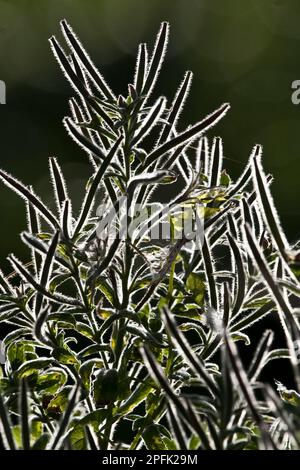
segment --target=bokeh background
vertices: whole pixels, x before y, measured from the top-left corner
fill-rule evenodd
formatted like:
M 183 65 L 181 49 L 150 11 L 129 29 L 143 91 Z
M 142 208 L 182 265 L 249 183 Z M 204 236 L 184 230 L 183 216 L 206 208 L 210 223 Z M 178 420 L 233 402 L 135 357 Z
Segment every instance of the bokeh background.
M 62 117 L 69 113 L 67 100 L 73 93 L 61 73 L 51 53 L 47 39 L 54 33 L 61 39 L 58 22 L 63 18 L 67 18 L 116 93 L 126 93 L 126 83 L 132 82 L 138 42 L 147 42 L 152 47 L 160 21 L 167 20 L 172 24 L 169 50 L 156 93 L 162 93 L 171 99 L 186 70 L 191 69 L 195 75 L 190 96 L 181 120 L 182 128 L 199 119 L 222 103 L 229 101 L 232 107 L 227 117 L 214 129 L 213 134 L 221 135 L 225 141 L 226 168 L 236 177 L 241 171 L 253 145 L 258 142 L 264 145 L 264 167 L 274 175 L 273 192 L 282 221 L 290 240 L 296 240 L 299 234 L 300 107 L 291 103 L 292 82 L 300 78 L 300 0 L 24 0 L 0 0 L 0 79 L 7 83 L 7 105 L 0 105 L 0 166 L 34 187 L 44 200 L 52 203 L 51 187 L 48 180 L 48 157 L 53 155 L 58 157 L 67 176 L 73 197 L 79 205 L 84 186 L 84 180 L 91 172 L 86 156 L 68 137 L 62 125 Z M 25 228 L 23 202 L 6 188 L 0 185 L 0 262 L 5 265 L 5 256 L 12 251 L 23 257 L 23 249 L 18 233 Z

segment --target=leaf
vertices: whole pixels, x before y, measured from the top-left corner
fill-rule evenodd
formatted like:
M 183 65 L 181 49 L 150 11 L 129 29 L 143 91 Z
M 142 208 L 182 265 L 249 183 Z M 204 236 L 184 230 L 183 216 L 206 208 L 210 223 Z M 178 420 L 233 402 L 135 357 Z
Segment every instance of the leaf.
M 131 142 L 131 146 L 135 146 L 141 142 L 151 131 L 154 126 L 156 125 L 165 109 L 166 105 L 166 98 L 159 98 L 151 109 L 148 113 L 146 119 L 144 119 L 142 124 L 133 138 Z
M 199 447 L 201 441 L 198 435 L 192 434 L 189 441 L 188 449 L 191 450 L 197 450 Z
M 143 43 L 139 45 L 135 74 L 134 81 L 134 87 L 138 95 L 140 95 L 142 91 L 144 85 L 146 74 L 146 73 L 148 66 L 148 56 L 147 47 L 145 43 Z
M 176 93 L 176 95 L 170 109 L 166 122 L 165 126 L 163 128 L 157 144 L 158 145 L 168 140 L 169 137 L 175 127 L 180 114 L 183 108 L 188 95 L 192 80 L 193 76 L 192 72 L 187 71 L 184 78 Z
M 68 199 L 68 195 L 65 180 L 60 167 L 58 163 L 56 158 L 52 157 L 49 159 L 50 173 L 53 185 L 55 198 L 58 212 L 60 212 L 63 204 L 66 199 Z M 39 231 L 37 229 L 36 233 Z
M 162 156 L 169 152 L 170 150 L 174 149 L 180 145 L 193 141 L 197 137 L 198 137 L 205 132 L 211 127 L 217 123 L 221 119 L 222 119 L 227 112 L 230 106 L 228 104 L 224 104 L 219 108 L 211 114 L 204 118 L 203 120 L 187 129 L 187 130 L 179 134 L 175 137 L 164 143 L 159 146 L 149 154 L 144 165 L 144 169 L 150 166 Z
M 85 223 L 93 207 L 94 199 L 100 183 L 108 167 L 116 153 L 123 138 L 124 137 L 120 136 L 110 150 L 103 163 L 99 167 L 93 178 L 92 183 L 87 192 L 85 196 L 84 200 L 74 233 L 74 237 L 78 234 Z
M 39 315 L 37 319 L 36 320 L 34 327 L 34 333 L 35 335 L 40 341 L 45 342 L 47 341 L 45 337 L 44 339 L 43 332 L 43 326 L 44 324 L 47 320 L 49 314 L 49 310 L 47 306 Z
M 101 424 L 104 422 L 107 417 L 107 409 L 100 408 L 102 409 L 97 409 L 93 411 L 88 413 L 82 418 L 77 421 L 77 425 L 78 424 L 84 427 L 91 425 L 90 426 L 92 427 L 93 431 L 97 433 Z
M 32 450 L 32 447 L 37 440 L 43 435 L 43 423 L 38 419 L 32 419 L 30 425 L 31 423 L 31 430 L 30 439 L 31 449 L 29 450 Z
M 229 212 L 227 219 L 228 224 L 229 232 L 234 239 L 237 240 L 238 238 L 238 231 L 236 218 L 230 213 Z
M 170 335 L 177 348 L 179 353 L 183 356 L 190 365 L 194 371 L 204 382 L 208 388 L 211 393 L 218 395 L 218 389 L 211 376 L 210 376 L 200 358 L 196 355 L 192 353 L 191 349 L 183 335 L 178 329 L 167 308 L 164 308 L 162 314 L 164 320 L 169 331 Z
M 97 287 L 105 297 L 108 302 L 113 306 L 114 306 L 116 299 L 116 293 L 112 287 L 110 285 L 103 277 L 99 277 L 97 280 L 97 284 L 96 285 Z
M 260 146 L 256 146 L 256 150 L 252 160 L 252 169 L 256 192 L 260 208 L 270 232 L 277 247 L 284 259 L 286 259 L 286 252 L 289 248 L 289 245 L 280 224 L 279 220 L 267 182 L 266 178 L 261 165 L 261 156 L 262 150 Z
M 89 444 L 90 450 L 100 450 L 96 440 L 96 436 L 92 431 L 89 426 L 85 426 L 85 432 L 86 438 Z
M 177 448 L 181 450 L 187 450 L 186 437 L 185 431 L 181 423 L 175 406 L 170 402 L 171 403 L 167 404 L 168 414 L 170 425 L 171 428 L 173 432 L 172 433 L 176 439 L 177 443 Z
M 93 371 L 94 367 L 101 368 L 103 368 L 103 363 L 100 359 L 96 358 L 85 361 L 85 362 L 82 363 L 79 370 L 79 374 L 86 389 L 89 390 L 90 388 L 90 383 L 91 375 Z
M 231 314 L 231 301 L 229 289 L 228 284 L 227 282 L 223 282 L 223 289 L 222 293 L 223 301 L 223 323 L 224 327 L 227 327 L 230 320 Z
M 32 444 L 31 450 L 46 450 L 46 448 L 49 442 L 50 438 L 49 434 L 45 433 L 44 433 L 37 439 L 33 445 Z
M 15 371 L 24 363 L 29 359 L 31 355 L 35 356 L 34 348 L 31 344 L 27 344 L 24 340 L 22 341 L 14 341 L 9 344 L 5 339 L 6 352 L 6 356 L 12 370 Z
M 48 245 L 35 236 L 31 234 L 26 232 L 22 232 L 21 234 L 21 238 L 22 240 L 25 244 L 36 252 L 42 255 L 47 255 L 48 251 Z M 55 257 L 54 261 L 61 266 L 65 268 L 70 269 L 68 262 L 63 259 L 58 253 L 55 253 Z
M 72 386 L 68 385 L 58 391 L 54 396 L 50 395 L 46 395 L 47 400 L 45 400 L 45 402 L 44 406 L 46 410 L 48 416 L 57 418 L 59 416 L 64 412 L 67 406 L 69 401 L 69 397 L 72 390 Z
M 62 369 L 53 367 L 45 372 L 39 373 L 35 387 L 37 391 L 49 394 L 53 394 L 57 392 L 66 383 L 68 378 L 67 373 Z
M 231 428 L 232 424 L 229 424 L 231 419 L 234 414 L 234 399 L 235 401 L 234 387 L 231 379 L 230 370 L 230 366 L 225 348 L 223 347 L 221 351 L 221 369 L 220 394 L 221 398 L 220 402 L 221 414 L 221 429 L 225 429 L 229 431 Z
M 203 447 L 205 448 L 203 449 L 211 450 L 211 446 L 207 436 L 206 430 L 204 429 L 203 428 L 202 424 L 195 413 L 193 408 L 188 400 L 185 400 L 188 414 L 188 422 L 190 426 L 193 430 L 197 432 L 200 439 Z
M 159 184 L 157 183 L 163 184 L 167 184 L 172 183 L 177 180 L 177 174 L 170 170 L 158 170 L 148 173 L 142 173 L 130 179 L 127 190 L 128 196 L 132 196 L 133 192 L 138 185 L 146 185 Z
M 243 220 L 252 228 L 254 228 L 253 220 L 250 206 L 246 199 L 244 198 L 242 198 L 241 203 L 241 207 L 243 216 Z
M 285 288 L 290 292 L 296 295 L 296 296 L 300 296 L 300 287 L 299 287 L 292 282 L 282 279 L 277 279 L 277 284 Z
M 253 258 L 257 265 L 257 266 L 265 280 L 269 290 L 273 297 L 278 307 L 278 311 L 279 315 L 288 343 L 291 344 L 288 331 L 285 325 L 286 320 L 287 320 L 292 329 L 295 326 L 297 330 L 299 330 L 299 326 L 293 314 L 290 306 L 288 302 L 280 290 L 278 286 L 274 280 L 273 276 L 269 268 L 266 263 L 265 259 L 252 234 L 250 228 L 246 224 L 244 231 L 244 237 L 247 244 L 249 253 Z
M 246 274 L 245 274 L 243 258 L 241 251 L 235 239 L 228 233 L 227 237 L 230 247 L 232 254 L 232 265 L 235 266 L 237 279 L 236 280 L 236 288 L 235 301 L 232 310 L 232 317 L 235 317 L 240 311 L 243 305 L 245 297 L 246 291 Z
M 165 445 L 161 434 L 160 431 L 159 425 L 154 424 L 150 424 L 152 425 L 147 426 L 144 431 L 142 435 L 142 437 L 145 443 L 147 449 L 152 450 L 166 450 L 166 446 Z
M 223 143 L 221 138 L 219 137 L 215 137 L 213 143 L 211 151 L 210 172 L 210 177 L 209 186 L 212 188 L 219 185 L 220 183 L 221 172 L 223 160 Z
M 182 323 L 179 327 L 180 330 L 184 332 L 185 331 L 194 330 L 199 334 L 201 341 L 203 344 L 204 346 L 207 342 L 207 336 L 203 328 L 199 323 L 200 322 L 194 323 L 188 323 L 184 322 L 186 323 Z
M 27 202 L 26 204 L 27 212 L 27 225 L 29 233 L 34 234 L 39 233 L 41 230 L 40 222 L 40 218 L 39 214 L 35 208 Z M 32 247 L 31 249 L 32 257 L 34 265 L 35 273 L 37 274 L 39 270 L 39 258 L 38 254 Z M 30 187 L 31 192 L 32 191 L 32 187 Z
M 220 185 L 227 188 L 228 187 L 229 187 L 231 183 L 231 179 L 229 175 L 228 174 L 225 169 L 221 171 L 220 178 Z
M 14 290 L 13 292 L 13 287 L 12 287 L 7 279 L 1 270 L 0 271 L 0 285 L 2 289 L 6 294 L 11 295 L 12 298 L 15 297 Z
M 289 416 L 284 409 L 278 398 L 273 391 L 269 385 L 266 385 L 265 392 L 268 399 L 268 404 L 271 408 L 275 409 L 276 414 L 280 419 L 280 420 L 286 427 L 289 432 L 289 439 L 293 439 L 298 449 L 300 446 L 300 440 L 298 434 L 298 430 L 293 424 Z
M 45 368 L 53 363 L 53 359 L 51 358 L 40 358 L 36 359 L 28 360 L 21 365 L 17 370 L 16 375 L 19 379 L 23 379 L 31 375 L 36 373 L 41 369 Z
M 277 391 L 279 391 L 281 399 L 286 402 L 294 406 L 299 407 L 300 405 L 300 394 L 295 391 L 296 390 L 289 389 L 280 383 L 281 382 L 276 381 L 277 389 Z
M 94 338 L 94 333 L 91 327 L 84 323 L 80 322 L 76 322 L 76 326 L 75 326 L 74 330 L 86 337 L 93 340 Z
M 263 318 L 268 314 L 272 312 L 275 308 L 274 302 L 272 301 L 267 301 L 264 305 L 258 308 L 254 313 L 250 314 L 249 314 L 244 318 L 232 324 L 231 328 L 230 326 L 230 331 L 240 331 L 244 329 L 248 328 L 254 324 L 254 323 Z
M 174 392 L 171 387 L 162 370 L 160 365 L 156 361 L 153 355 L 145 345 L 141 351 L 141 352 L 148 370 L 153 379 L 159 384 L 166 394 L 168 398 L 172 400 L 180 413 L 186 422 L 189 423 L 190 421 L 187 411 L 178 397 Z M 208 446 L 209 449 L 209 443 Z
M 213 232 L 210 237 L 210 242 L 212 247 L 217 244 L 218 240 L 226 234 L 227 230 L 227 221 L 225 221 L 222 225 Z M 247 199 L 247 201 L 250 207 L 255 201 L 256 197 L 256 195 L 254 191 L 253 191 Z M 233 213 L 234 215 L 235 221 L 238 222 L 241 216 L 241 213 L 240 209 L 236 209 Z M 227 193 L 228 195 L 229 197 L 229 193 Z
M 253 158 L 256 153 L 256 147 L 254 147 L 252 151 L 248 162 L 243 172 L 234 185 L 233 184 L 229 191 L 229 197 L 233 196 L 245 188 L 249 182 L 251 177 L 251 163 Z
M 224 337 L 226 348 L 228 355 L 232 368 L 232 373 L 234 375 L 246 401 L 255 422 L 258 426 L 262 434 L 262 438 L 266 449 L 274 449 L 274 444 L 270 436 L 267 432 L 261 416 L 258 412 L 258 407 L 255 396 L 244 369 L 240 360 L 238 354 L 235 344 L 231 341 L 225 333 Z
M 28 223 L 28 229 L 31 234 L 36 234 L 40 232 L 41 230 L 39 213 L 36 211 L 35 207 L 28 203 L 27 203 Z M 30 187 L 31 192 L 33 191 L 32 187 Z
M 194 299 L 196 303 L 200 306 L 203 306 L 206 287 L 205 283 L 202 278 L 200 274 L 196 273 L 192 273 L 187 277 L 186 284 L 186 288 L 193 293 Z
M 4 309 L 1 309 L 0 318 L 0 322 L 3 322 L 11 319 L 15 317 L 20 311 L 19 307 L 15 307 L 15 305 L 13 304 L 7 304 Z
M 59 448 L 64 438 L 64 434 L 70 421 L 73 412 L 78 402 L 78 397 L 79 387 L 80 386 L 76 385 L 69 396 L 68 403 L 63 416 L 60 422 L 52 441 L 50 445 L 51 450 L 55 450 Z
M 2 397 L 2 393 L 0 393 L 0 424 L 1 436 L 3 440 L 3 443 L 6 449 L 13 450 L 17 449 L 16 448 L 16 447 L 12 432 L 12 429 L 9 416 L 4 402 Z
M 115 97 L 111 90 L 106 83 L 101 75 L 92 62 L 89 56 L 81 44 L 70 26 L 65 19 L 60 22 L 62 31 L 67 42 L 74 52 L 88 73 L 90 77 L 106 99 L 115 101 Z
M 52 213 L 41 201 L 37 196 L 19 181 L 4 171 L 0 169 L 0 176 L 2 180 L 6 185 L 12 189 L 19 195 L 24 199 L 31 205 L 37 209 L 37 210 L 45 220 L 48 223 L 53 227 L 56 228 L 59 226 L 58 222 Z
M 64 347 L 55 347 L 52 352 L 53 357 L 60 363 L 65 364 L 79 365 L 78 364 L 78 358 L 77 360 L 75 353 L 66 345 L 68 344 L 64 344 Z
M 264 359 L 264 366 L 269 362 L 276 359 L 289 359 L 290 357 L 289 350 L 284 348 L 280 349 L 275 349 L 269 352 Z
M 71 64 L 71 62 L 67 57 L 65 53 L 58 42 L 53 35 L 49 40 L 52 51 L 59 65 L 65 76 L 73 88 L 77 92 L 83 96 L 87 97 L 88 93 L 87 89 L 85 88 L 85 84 L 78 78 Z
M 274 338 L 274 334 L 271 330 L 267 330 L 262 337 L 257 347 L 253 358 L 248 369 L 247 374 L 250 382 L 255 382 L 258 377 L 262 370 L 262 369 L 266 363 L 266 359 L 268 356 L 270 347 L 271 347 Z
M 218 222 L 231 210 L 235 207 L 235 203 L 231 203 L 233 202 L 229 203 L 219 211 L 216 215 L 211 217 L 208 219 L 204 220 L 204 230 L 208 230 L 209 228 L 213 226 Z
M 44 260 L 40 276 L 40 285 L 43 289 L 47 289 L 49 280 L 51 274 L 54 258 L 56 251 L 59 238 L 59 232 L 57 231 L 54 235 L 52 240 L 48 248 L 47 254 Z M 43 302 L 43 298 L 44 296 L 42 292 L 38 291 L 36 296 L 35 303 L 35 314 L 37 318 L 38 318 Z
M 162 65 L 167 46 L 169 31 L 169 25 L 167 22 L 163 22 L 157 37 L 150 63 L 148 68 L 147 73 L 142 91 L 142 95 L 148 99 L 153 89 L 155 84 L 158 77 L 159 72 Z
M 246 345 L 250 345 L 251 343 L 249 336 L 243 333 L 239 332 L 231 335 L 231 337 L 234 342 L 239 341 L 243 341 Z
M 66 199 L 63 204 L 61 214 L 61 219 L 60 221 L 64 238 L 68 241 L 70 239 L 70 235 L 72 226 L 72 207 L 70 199 Z
M 29 450 L 30 448 L 30 425 L 29 421 L 28 398 L 28 393 L 27 384 L 25 379 L 24 378 L 21 382 L 20 404 L 21 426 L 22 434 L 21 432 L 22 438 L 22 446 L 23 450 Z
M 31 329 L 23 327 L 13 331 L 6 335 L 3 341 L 5 348 L 7 348 L 12 344 L 17 344 L 16 341 L 18 339 L 26 336 L 29 335 L 31 336 Z
M 70 440 L 72 450 L 86 450 L 87 446 L 86 439 L 86 435 L 85 431 L 83 427 L 77 424 L 76 424 L 68 436 Z
M 79 352 L 77 357 L 80 359 L 80 360 L 88 356 L 96 354 L 102 351 L 106 351 L 112 354 L 112 351 L 109 345 L 104 344 L 104 345 L 97 344 L 93 344 L 85 348 Z
M 210 248 L 207 239 L 204 234 L 202 246 L 202 254 L 205 273 L 206 279 L 208 284 L 208 288 L 210 301 L 210 306 L 218 312 L 218 295 L 216 283 L 213 277 L 214 266 L 213 265 L 213 261 Z
M 10 255 L 8 258 L 13 267 L 25 281 L 29 282 L 37 291 L 41 292 L 44 296 L 53 300 L 58 303 L 61 303 L 69 305 L 73 305 L 81 306 L 81 302 L 79 300 L 71 298 L 61 294 L 55 293 L 57 294 L 52 294 L 44 287 L 39 284 L 21 263 L 17 259 L 14 255 Z
M 78 124 L 74 123 L 71 119 L 66 117 L 63 121 L 65 127 L 68 133 L 73 140 L 86 152 L 92 154 L 94 158 L 98 161 L 105 161 L 105 155 L 101 147 L 97 145 L 83 133 L 78 128 Z

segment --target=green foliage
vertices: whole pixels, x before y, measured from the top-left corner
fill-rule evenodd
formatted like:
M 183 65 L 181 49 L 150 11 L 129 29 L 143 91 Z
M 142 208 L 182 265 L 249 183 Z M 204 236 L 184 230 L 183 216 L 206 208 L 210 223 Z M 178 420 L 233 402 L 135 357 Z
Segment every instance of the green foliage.
M 149 101 L 163 61 L 168 38 L 168 23 L 162 23 L 150 60 L 145 45 L 139 47 L 134 83 L 128 85 L 128 95 L 116 97 L 92 62 L 66 21 L 60 24 L 70 50 L 67 55 L 54 37 L 50 40 L 53 51 L 66 77 L 77 94 L 70 102 L 71 116 L 63 120 L 69 135 L 87 152 L 93 170 L 79 214 L 74 214 L 63 173 L 56 159 L 50 158 L 50 171 L 57 211 L 50 210 L 30 188 L 1 170 L 0 178 L 25 200 L 28 212 L 28 227 L 21 237 L 31 252 L 31 261 L 24 263 L 11 254 L 8 258 L 14 271 L 10 276 L 0 273 L 0 322 L 8 331 L 3 340 L 6 351 L 6 362 L 0 377 L 0 415 L 3 444 L 8 449 L 137 449 L 143 446 L 149 449 L 300 449 L 300 382 L 298 362 L 299 334 L 298 312 L 293 305 L 300 292 L 297 245 L 290 248 L 279 223 L 269 189 L 271 178 L 265 175 L 261 163 L 261 147 L 255 146 L 243 174 L 234 183 L 223 166 L 223 142 L 217 137 L 212 143 L 203 135 L 225 115 L 229 107 L 226 103 L 196 124 L 179 131 L 178 118 L 188 95 L 193 73 L 187 72 L 171 105 L 162 97 L 150 106 Z M 286 348 L 272 349 L 274 334 L 269 330 L 264 333 L 249 368 L 242 364 L 236 342 L 251 343 L 251 326 L 272 312 L 279 317 L 286 340 Z M 295 386 L 291 390 L 278 382 L 278 391 L 259 381 L 264 367 L 275 359 L 285 359 L 291 366 Z M 191 238 L 180 232 L 178 212 L 186 207 L 191 221 L 203 221 L 202 238 Z M 153 209 L 157 187 L 168 183 L 175 194 L 163 207 L 148 213 L 145 221 L 132 209 L 139 204 L 140 211 Z M 150 240 L 149 228 L 167 220 L 170 225 L 170 237 L 163 240 Z M 112 238 L 103 221 L 112 210 L 122 206 L 125 197 L 128 208 L 113 221 L 117 235 Z M 129 431 L 122 438 L 118 428 L 125 423 Z M 101 210 L 95 210 L 101 195 Z M 125 217 L 127 230 L 122 230 Z

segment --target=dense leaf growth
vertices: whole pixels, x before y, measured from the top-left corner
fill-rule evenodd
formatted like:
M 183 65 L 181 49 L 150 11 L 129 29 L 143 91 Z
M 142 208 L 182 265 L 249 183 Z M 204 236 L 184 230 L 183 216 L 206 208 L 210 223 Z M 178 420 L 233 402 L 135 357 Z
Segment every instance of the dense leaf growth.
M 169 24 L 162 24 L 153 49 L 149 55 L 145 43 L 139 46 L 135 73 L 126 96 L 114 94 L 65 20 L 60 24 L 68 47 L 67 53 L 53 36 L 49 42 L 63 72 L 76 94 L 70 101 L 71 114 L 63 120 L 70 137 L 87 153 L 92 168 L 79 214 L 74 213 L 63 171 L 55 157 L 49 161 L 56 208 L 49 208 L 29 187 L 0 169 L 1 180 L 24 199 L 28 215 L 28 229 L 20 235 L 32 258 L 22 261 L 10 254 L 11 274 L 0 273 L 0 322 L 6 358 L 0 377 L 0 414 L 3 445 L 8 449 L 215 449 L 300 449 L 299 313 L 294 304 L 300 294 L 298 246 L 290 246 L 280 225 L 270 192 L 271 177 L 265 174 L 261 162 L 262 147 L 256 145 L 240 178 L 233 182 L 224 168 L 223 143 L 218 136 L 211 141 L 204 135 L 226 115 L 230 105 L 223 104 L 196 123 L 182 130 L 179 117 L 188 95 L 193 73 L 186 73 L 173 100 L 169 104 L 164 97 L 151 101 L 168 42 Z M 238 350 L 251 342 L 252 325 L 269 315 L 279 316 L 286 343 L 281 350 L 274 347 L 274 332 L 266 330 L 258 344 L 252 362 L 245 368 Z M 294 388 L 260 382 L 262 371 L 269 362 L 283 358 L 290 366 Z M 179 231 L 179 215 L 184 208 L 193 222 L 201 221 L 201 236 L 193 238 Z M 153 240 L 150 228 L 167 225 L 170 229 L 169 237 Z M 108 215 L 119 207 L 118 215 L 108 224 L 104 223 Z M 139 221 L 140 211 L 146 209 L 148 217 Z M 169 199 L 158 207 L 162 194 Z M 112 226 L 116 236 L 110 236 Z

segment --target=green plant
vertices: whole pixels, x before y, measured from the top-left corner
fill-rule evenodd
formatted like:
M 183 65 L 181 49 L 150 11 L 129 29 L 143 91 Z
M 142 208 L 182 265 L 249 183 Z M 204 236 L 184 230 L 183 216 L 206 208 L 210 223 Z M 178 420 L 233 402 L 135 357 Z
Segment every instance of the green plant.
M 71 51 L 66 55 L 54 37 L 50 40 L 53 51 L 65 75 L 77 94 L 70 102 L 72 117 L 65 118 L 64 123 L 70 135 L 87 153 L 93 169 L 79 215 L 74 215 L 62 171 L 56 159 L 50 158 L 50 169 L 57 209 L 55 213 L 40 200 L 33 190 L 0 169 L 0 178 L 26 201 L 29 227 L 20 237 L 31 251 L 31 262 L 25 264 L 12 255 L 8 257 L 14 273 L 8 277 L 1 273 L 0 321 L 11 329 L 4 339 L 7 360 L 0 379 L 0 413 L 3 444 L 9 449 L 137 449 L 144 446 L 150 449 L 300 449 L 299 382 L 298 356 L 299 327 L 294 300 L 300 293 L 297 244 L 291 249 L 280 226 L 269 189 L 272 177 L 265 175 L 261 165 L 261 146 L 255 146 L 242 176 L 234 183 L 223 167 L 223 143 L 216 137 L 211 145 L 203 134 L 225 115 L 229 107 L 227 103 L 196 124 L 178 133 L 177 122 L 189 91 L 193 74 L 187 72 L 171 105 L 162 97 L 150 106 L 149 100 L 161 67 L 168 39 L 168 23 L 162 23 L 150 60 L 145 43 L 140 45 L 133 85 L 128 85 L 128 97 L 115 97 L 65 20 L 61 22 L 62 30 Z M 235 342 L 251 343 L 246 330 L 271 313 L 279 316 L 287 344 L 286 349 L 272 349 L 273 333 L 267 329 L 258 345 L 252 363 L 245 370 Z M 278 384 L 279 396 L 270 385 L 258 382 L 266 363 L 282 357 L 290 364 L 295 382 L 295 391 Z M 178 226 L 184 209 L 195 225 L 202 220 L 202 236 L 190 239 Z M 161 209 L 153 205 L 160 184 L 175 186 L 174 195 Z M 170 229 L 169 240 L 154 240 L 149 237 L 149 223 L 153 227 L 163 221 Z M 119 209 L 110 224 L 102 223 L 113 210 Z M 137 218 L 145 208 L 148 215 L 142 222 Z M 120 431 L 126 425 L 128 437 Z M 116 233 L 110 237 L 112 226 Z

